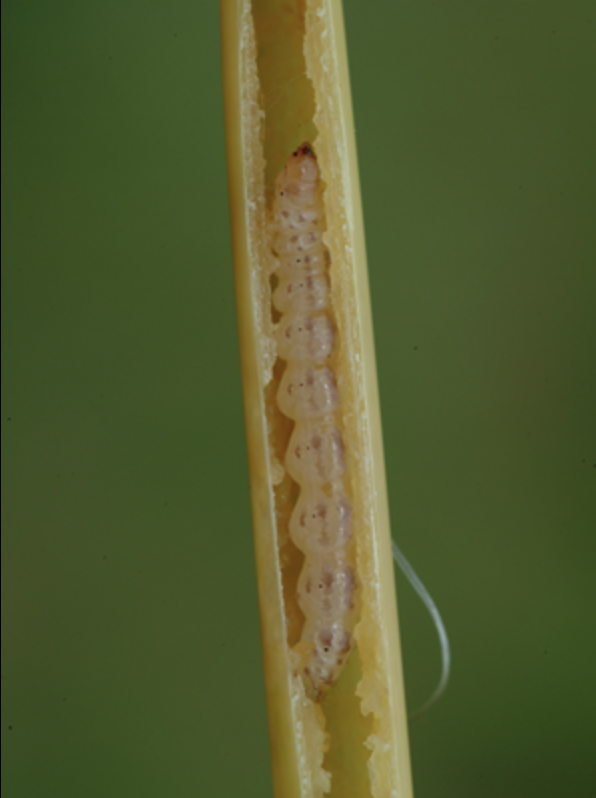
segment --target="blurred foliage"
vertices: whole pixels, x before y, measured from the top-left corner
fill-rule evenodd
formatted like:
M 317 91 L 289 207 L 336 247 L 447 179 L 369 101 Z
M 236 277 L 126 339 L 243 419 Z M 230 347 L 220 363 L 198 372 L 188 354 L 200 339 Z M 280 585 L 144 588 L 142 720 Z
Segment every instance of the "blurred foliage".
M 98 4 L 7 0 L 2 5 L 2 783 L 9 798 L 80 798 L 271 794 L 229 240 L 217 4 L 128 0 Z M 453 681 L 441 704 L 411 729 L 416 798 L 546 798 L 585 794 L 591 771 L 596 649 L 593 636 L 596 485 L 596 378 L 594 145 L 595 17 L 589 1 L 490 4 L 423 2 L 368 4 L 345 0 L 376 330 L 394 535 L 434 595 L 449 628 L 453 648 Z M 431 623 L 409 587 L 398 581 L 408 694 L 414 707 L 431 691 L 440 666 Z

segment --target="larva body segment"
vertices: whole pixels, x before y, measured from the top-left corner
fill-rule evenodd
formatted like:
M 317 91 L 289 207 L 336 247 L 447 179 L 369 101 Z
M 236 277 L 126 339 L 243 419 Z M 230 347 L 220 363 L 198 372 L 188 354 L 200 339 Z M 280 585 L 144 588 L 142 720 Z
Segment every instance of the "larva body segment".
M 286 468 L 294 480 L 302 487 L 309 487 L 313 485 L 323 486 L 334 482 L 341 478 L 345 469 L 343 440 L 339 431 L 333 423 L 333 417 L 325 417 L 321 419 L 297 421 L 292 434 L 285 459 Z
M 328 307 L 329 299 L 329 287 L 327 277 L 323 274 L 309 272 L 300 275 L 293 274 L 285 279 L 281 280 L 273 295 L 273 302 L 276 308 L 282 313 L 286 313 L 291 310 L 309 312 L 324 310 Z
M 343 559 L 340 554 L 335 553 L 326 556 L 310 557 L 306 560 L 298 585 L 300 607 L 307 617 L 315 617 L 322 620 L 336 621 L 339 610 L 345 617 L 353 607 L 353 596 L 355 585 L 353 570 Z
M 326 692 L 338 679 L 353 644 L 353 633 L 357 612 L 357 584 L 352 546 L 351 508 L 344 480 L 346 460 L 338 416 L 340 401 L 335 375 L 330 364 L 336 343 L 336 332 L 330 304 L 328 268 L 329 254 L 322 240 L 326 225 L 318 162 L 309 144 L 303 144 L 289 158 L 284 169 L 275 182 L 275 197 L 273 207 L 273 252 L 277 259 L 276 273 L 279 281 L 273 296 L 273 305 L 282 314 L 276 333 L 278 357 L 287 362 L 277 394 L 278 409 L 295 423 L 285 456 L 286 469 L 301 489 L 289 523 L 290 537 L 305 557 L 297 588 L 299 606 L 306 617 L 300 641 L 309 653 L 303 670 L 307 692 L 316 700 L 321 700 Z
M 328 496 L 321 488 L 303 488 L 290 521 L 290 535 L 296 546 L 302 551 L 317 555 L 324 555 L 335 551 L 342 553 L 350 541 L 351 533 L 351 509 L 340 482 Z
M 298 313 L 286 312 L 279 325 L 277 338 L 278 346 L 278 355 L 283 359 L 289 362 L 299 361 L 317 363 L 323 363 L 332 353 L 334 341 L 334 332 L 331 320 L 325 315 L 315 315 L 311 313 Z
M 316 418 L 333 414 L 338 407 L 338 394 L 333 372 L 327 367 L 317 368 L 310 365 L 306 365 L 301 361 L 297 361 L 287 367 L 282 378 L 277 397 L 279 409 L 288 417 L 296 421 L 305 418 Z

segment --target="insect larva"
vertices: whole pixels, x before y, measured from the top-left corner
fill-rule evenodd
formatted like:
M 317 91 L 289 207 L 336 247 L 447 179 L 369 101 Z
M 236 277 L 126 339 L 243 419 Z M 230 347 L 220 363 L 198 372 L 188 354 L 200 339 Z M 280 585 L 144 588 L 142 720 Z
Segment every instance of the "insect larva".
M 284 169 L 275 182 L 275 196 L 273 208 L 273 250 L 277 260 L 276 273 L 279 281 L 272 298 L 275 307 L 282 315 L 276 333 L 278 356 L 287 363 L 276 395 L 279 411 L 295 422 L 285 456 L 285 468 L 301 489 L 289 523 L 290 537 L 305 557 L 297 588 L 298 602 L 305 617 L 301 638 L 304 677 L 308 693 L 317 701 L 337 681 L 353 644 L 352 632 L 356 621 L 357 586 L 352 547 L 351 508 L 344 480 L 346 455 L 337 414 L 340 402 L 336 378 L 329 362 L 336 342 L 336 331 L 330 304 L 329 253 L 322 240 L 325 229 L 325 216 L 318 164 L 311 146 L 305 142 L 290 156 Z

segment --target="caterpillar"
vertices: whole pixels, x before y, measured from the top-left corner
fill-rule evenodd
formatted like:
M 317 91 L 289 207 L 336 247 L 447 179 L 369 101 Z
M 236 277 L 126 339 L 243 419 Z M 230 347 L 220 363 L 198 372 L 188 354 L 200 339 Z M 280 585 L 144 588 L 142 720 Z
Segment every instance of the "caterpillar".
M 285 362 L 276 400 L 279 410 L 295 423 L 284 459 L 286 470 L 299 487 L 299 495 L 289 522 L 289 536 L 305 556 L 297 587 L 298 602 L 305 618 L 300 642 L 295 646 L 307 693 L 319 702 L 339 677 L 354 643 L 353 634 L 357 613 L 357 585 L 352 536 L 351 506 L 345 480 L 346 454 L 339 423 L 340 394 L 332 364 L 337 345 L 337 332 L 331 305 L 329 274 L 330 254 L 322 239 L 326 228 L 322 186 L 317 158 L 310 144 L 304 142 L 288 159 L 284 168 L 275 181 L 272 220 L 272 250 L 276 260 L 275 271 L 278 281 L 272 296 L 273 305 L 281 315 L 276 335 L 278 357 Z

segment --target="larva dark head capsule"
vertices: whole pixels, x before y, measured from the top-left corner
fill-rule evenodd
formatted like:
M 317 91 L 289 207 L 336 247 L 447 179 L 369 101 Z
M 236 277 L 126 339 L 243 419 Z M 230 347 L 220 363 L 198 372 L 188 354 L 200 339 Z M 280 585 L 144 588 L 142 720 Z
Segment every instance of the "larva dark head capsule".
M 276 194 L 291 202 L 293 198 L 302 197 L 306 195 L 311 195 L 317 186 L 319 178 L 319 170 L 316 157 L 312 149 L 308 143 L 303 143 L 289 158 L 284 169 L 275 182 L 276 186 Z
M 293 157 L 306 156 L 313 157 L 311 158 L 316 158 L 313 150 L 311 146 L 308 142 L 303 142 L 305 143 L 301 144 L 293 154 Z

